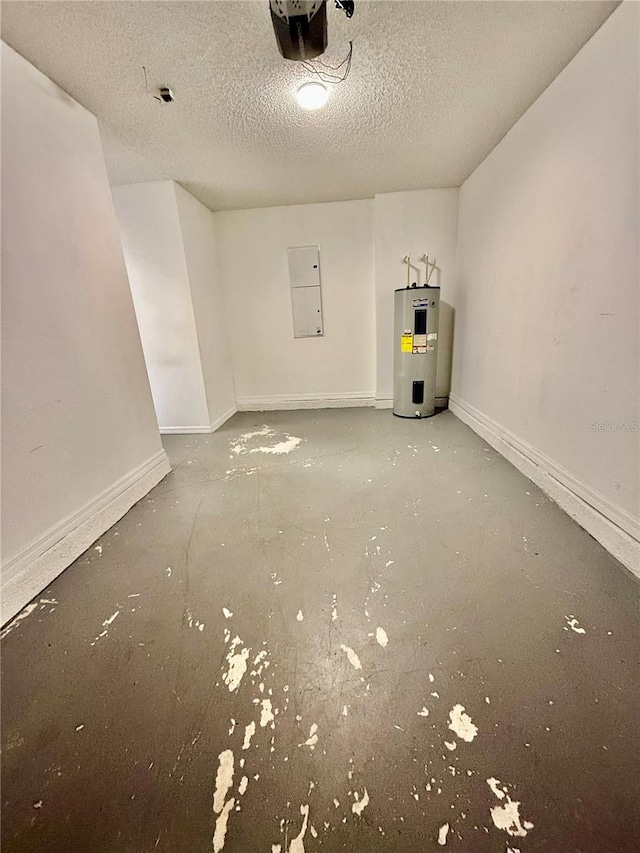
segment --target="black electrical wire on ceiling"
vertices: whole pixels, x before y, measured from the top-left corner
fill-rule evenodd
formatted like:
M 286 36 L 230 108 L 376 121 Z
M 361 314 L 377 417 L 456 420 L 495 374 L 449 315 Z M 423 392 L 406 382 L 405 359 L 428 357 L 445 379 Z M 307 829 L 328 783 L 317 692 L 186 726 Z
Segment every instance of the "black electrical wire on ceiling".
M 344 82 L 347 78 L 351 68 L 353 52 L 353 42 L 349 41 L 349 50 L 345 58 L 336 66 L 332 66 L 319 60 L 306 60 L 301 63 L 306 70 L 318 76 L 321 81 L 325 83 L 339 83 Z M 342 74 L 335 73 L 340 71 L 346 65 Z

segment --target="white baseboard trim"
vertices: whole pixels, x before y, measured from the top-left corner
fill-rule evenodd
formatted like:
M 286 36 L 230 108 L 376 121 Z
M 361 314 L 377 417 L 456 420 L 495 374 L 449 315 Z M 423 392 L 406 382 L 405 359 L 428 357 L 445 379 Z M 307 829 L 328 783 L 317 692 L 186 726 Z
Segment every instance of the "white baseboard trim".
M 263 397 L 238 397 L 237 402 L 238 411 L 269 411 L 355 407 L 369 407 L 374 405 L 374 399 L 372 395 L 351 392 L 337 395 L 320 394 L 284 396 L 278 395 Z
M 389 409 L 393 408 L 393 397 L 376 397 L 374 401 L 374 405 L 376 409 Z M 448 397 L 446 396 L 435 398 L 435 404 L 437 408 L 446 408 L 448 404 Z
M 374 407 L 377 409 L 389 409 L 393 408 L 393 397 L 375 397 L 374 402 Z
M 538 486 L 570 516 L 634 574 L 640 577 L 640 522 L 626 511 L 614 505 L 548 457 L 455 395 L 450 396 L 449 409 L 520 471 Z
M 236 405 L 234 405 L 212 423 L 210 430 L 213 433 L 218 429 L 232 417 L 236 414 L 238 410 Z
M 214 432 L 235 414 L 239 409 L 235 405 L 209 425 L 159 427 L 159 431 L 161 435 L 180 434 L 210 434 Z
M 159 431 L 161 435 L 168 435 L 177 434 L 181 435 L 200 434 L 211 434 L 212 431 L 211 426 L 205 425 L 198 425 L 194 426 L 185 426 L 163 427 L 159 427 Z
M 2 625 L 18 613 L 29 601 L 49 584 L 104 533 L 125 515 L 127 511 L 169 473 L 171 466 L 164 450 L 160 450 L 149 459 L 79 509 L 50 528 L 6 562 L 2 567 L 2 588 L 1 621 Z

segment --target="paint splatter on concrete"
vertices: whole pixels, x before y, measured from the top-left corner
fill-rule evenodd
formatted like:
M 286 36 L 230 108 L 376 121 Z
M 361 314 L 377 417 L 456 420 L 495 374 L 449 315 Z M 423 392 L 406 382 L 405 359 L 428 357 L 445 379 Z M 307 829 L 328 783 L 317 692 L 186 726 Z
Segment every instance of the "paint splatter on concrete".
M 449 713 L 450 723 L 449 721 L 448 728 L 464 741 L 469 742 L 473 741 L 478 732 L 477 727 L 473 724 L 469 715 L 465 713 L 465 707 L 457 703 Z
M 349 661 L 354 668 L 360 670 L 362 669 L 362 665 L 358 656 L 353 649 L 343 644 L 340 647 L 346 654 Z
M 532 822 L 521 819 L 519 812 L 521 804 L 519 801 L 513 801 L 510 797 L 506 786 L 498 787 L 502 784 L 498 780 L 493 777 L 486 781 L 493 793 L 501 800 L 505 800 L 504 804 L 495 806 L 490 808 L 491 817 L 496 828 L 507 832 L 510 836 L 525 837 L 534 826 Z
M 360 816 L 369 803 L 370 802 L 368 792 L 365 786 L 364 791 L 361 800 L 357 791 L 354 795 L 356 800 L 352 805 L 352 812 L 357 815 Z
M 581 634 L 586 634 L 586 630 L 584 628 L 580 627 L 578 619 L 574 615 L 564 616 L 567 623 L 567 627 L 565 627 L 565 630 L 571 630 L 576 633 Z
M 103 631 L 97 635 L 91 643 L 91 646 L 93 646 L 103 637 L 107 636 L 109 627 L 115 620 L 120 613 L 120 610 L 117 610 L 112 616 L 104 620 L 102 624 L 103 626 Z
M 242 644 L 242 640 L 236 636 L 232 642 L 230 649 L 226 657 L 228 664 L 228 670 L 223 677 L 223 681 L 227 685 L 230 692 L 237 690 L 247 669 L 247 662 L 250 651 L 248 648 L 243 648 L 239 653 L 235 650 Z
M 318 725 L 315 723 L 313 723 L 310 729 L 309 736 L 307 740 L 302 744 L 298 746 L 309 746 L 312 751 L 314 750 L 316 745 L 318 741 L 318 734 L 317 736 L 318 729 Z
M 300 610 L 299 610 L 296 616 L 297 621 L 303 621 L 304 617 L 303 612 Z
M 245 727 L 245 731 L 243 744 L 242 749 L 245 750 L 249 749 L 251 741 L 251 739 L 255 733 L 256 725 L 254 720 Z
M 500 787 L 500 782 L 494 777 L 490 777 L 492 778 L 486 779 L 487 783 L 496 797 L 501 800 L 504 798 L 508 790 L 505 786 L 502 790 Z
M 228 817 L 235 804 L 235 799 L 231 798 L 224 806 L 216 822 L 215 830 L 213 840 L 213 845 L 214 853 L 219 853 L 224 847 L 228 823 Z
M 438 837 L 438 844 L 441 846 L 445 846 L 447 842 L 447 837 L 449 830 L 449 825 L 450 824 L 446 823 L 439 828 Z
M 303 821 L 301 829 L 298 835 L 291 842 L 289 849 L 289 853 L 304 853 L 304 839 L 307 829 L 309 814 L 309 804 L 300 806 L 300 812 L 303 817 Z
M 248 453 L 253 454 L 253 453 L 274 454 L 276 455 L 287 454 L 300 445 L 303 439 L 284 433 L 279 433 L 266 425 L 259 430 L 246 433 L 240 436 L 238 440 L 231 445 L 231 453 L 236 456 Z M 273 443 L 249 448 L 248 444 L 253 439 L 258 437 L 268 437 Z
M 229 608 L 223 607 L 222 610 L 224 616 L 227 620 L 233 616 L 233 612 L 228 609 Z
M 266 727 L 270 722 L 272 725 L 272 729 L 274 726 L 274 717 L 271 700 L 267 698 L 261 701 L 262 711 L 261 710 L 260 725 L 262 727 Z
M 377 627 L 376 632 L 376 640 L 381 647 L 386 647 L 388 643 L 388 637 L 385 630 L 381 627 Z
M 213 809 L 216 814 L 220 813 L 223 808 L 227 794 L 233 783 L 234 769 L 234 754 L 229 748 L 220 753 L 219 757 L 219 764 L 216 776 L 215 789 L 213 803 Z

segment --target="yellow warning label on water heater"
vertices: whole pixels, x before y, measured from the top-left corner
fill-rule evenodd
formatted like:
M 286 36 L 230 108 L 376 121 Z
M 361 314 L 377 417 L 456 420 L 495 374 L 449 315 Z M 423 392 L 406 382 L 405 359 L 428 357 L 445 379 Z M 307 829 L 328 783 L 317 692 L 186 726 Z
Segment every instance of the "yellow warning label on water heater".
M 401 336 L 401 352 L 405 353 L 411 353 L 413 348 L 413 335 L 409 334 L 405 334 Z

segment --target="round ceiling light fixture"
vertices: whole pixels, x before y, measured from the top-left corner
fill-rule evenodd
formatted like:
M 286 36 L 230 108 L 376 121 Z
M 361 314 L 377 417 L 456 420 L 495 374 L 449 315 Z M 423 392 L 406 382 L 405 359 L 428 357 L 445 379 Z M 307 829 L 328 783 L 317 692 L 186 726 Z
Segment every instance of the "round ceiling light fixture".
M 316 110 L 322 108 L 327 102 L 329 95 L 328 89 L 322 83 L 313 81 L 303 84 L 298 89 L 296 95 L 296 100 L 301 107 L 308 110 Z

